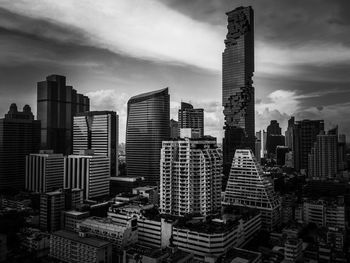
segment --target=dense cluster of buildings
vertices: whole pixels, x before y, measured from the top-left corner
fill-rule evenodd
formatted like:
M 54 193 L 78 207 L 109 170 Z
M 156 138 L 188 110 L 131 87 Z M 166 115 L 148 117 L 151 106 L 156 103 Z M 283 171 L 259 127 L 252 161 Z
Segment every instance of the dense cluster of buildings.
M 167 88 L 133 96 L 127 103 L 127 116 L 125 157 L 118 159 L 119 117 L 115 111 L 90 111 L 90 99 L 67 85 L 65 76 L 51 75 L 37 84 L 37 121 L 27 104 L 20 112 L 14 103 L 0 123 L 0 190 L 7 196 L 1 196 L 0 209 L 0 220 L 13 212 L 26 211 L 25 222 L 18 235 L 23 250 L 39 259 L 48 259 L 60 262 L 122 262 L 127 263 L 150 262 L 171 262 L 176 263 L 199 262 L 217 263 L 224 262 L 323 262 L 347 262 L 347 252 L 350 193 L 345 135 L 338 135 L 338 127 L 325 132 L 323 120 L 307 120 L 297 121 L 291 116 L 284 136 L 277 120 L 272 120 L 266 130 L 255 133 L 255 115 L 253 78 L 254 68 L 254 13 L 252 7 L 240 7 L 227 13 L 228 27 L 222 59 L 223 68 L 222 99 L 224 119 L 224 139 L 221 148 L 215 138 L 205 134 L 204 123 L 204 109 L 194 107 L 189 103 L 181 102 L 177 121 L 170 118 L 170 96 Z M 0 235 L 0 262 L 6 260 L 6 236 Z M 13 196 L 24 189 L 27 193 L 26 200 L 16 200 Z M 315 188 L 320 192 L 325 187 L 325 193 L 307 190 Z M 341 181 L 341 189 L 333 183 Z M 315 187 L 315 182 L 320 183 L 323 187 Z

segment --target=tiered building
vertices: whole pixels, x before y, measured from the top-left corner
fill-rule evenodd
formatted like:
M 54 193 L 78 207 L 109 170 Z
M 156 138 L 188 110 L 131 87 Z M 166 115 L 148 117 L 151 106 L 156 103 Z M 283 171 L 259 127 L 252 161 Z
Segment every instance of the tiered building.
M 245 150 L 237 149 L 232 164 L 230 175 L 226 189 L 225 196 L 225 201 L 228 203 L 233 205 L 244 206 L 257 209 L 261 211 L 262 223 L 263 228 L 270 230 L 275 228 L 280 222 L 280 202 L 275 193 L 272 184 L 264 177 L 262 169 L 260 165 L 256 160 L 251 150 Z
M 89 111 L 91 112 L 78 113 L 74 116 L 73 125 L 73 154 L 78 155 L 83 150 L 92 149 L 95 155 L 107 156 L 110 160 L 110 176 L 117 176 L 118 172 L 118 115 L 112 111 Z
M 160 208 L 161 213 L 179 216 L 183 216 L 187 214 L 198 214 L 206 216 L 220 212 L 221 203 L 222 158 L 221 151 L 217 146 L 215 138 L 209 137 L 204 137 L 200 139 L 193 139 L 189 137 L 173 141 L 164 141 L 161 153 L 161 159 L 160 198 L 161 199 Z

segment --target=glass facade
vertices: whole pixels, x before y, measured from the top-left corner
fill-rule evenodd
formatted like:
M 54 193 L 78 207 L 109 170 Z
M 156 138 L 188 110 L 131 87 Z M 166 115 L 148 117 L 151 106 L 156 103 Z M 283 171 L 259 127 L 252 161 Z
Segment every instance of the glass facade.
M 160 180 L 160 154 L 162 146 L 162 141 L 168 140 L 170 136 L 170 97 L 168 92 L 168 88 L 164 89 L 135 96 L 128 101 L 127 123 L 126 142 L 126 154 L 127 176 L 132 177 L 136 177 L 141 176 L 145 178 L 145 183 L 156 185 L 158 185 Z
M 229 173 L 235 149 L 248 147 L 254 151 L 255 145 L 255 128 L 254 89 L 252 85 L 252 80 L 254 69 L 254 16 L 252 7 L 239 7 L 232 11 L 227 13 L 228 19 L 228 31 L 225 42 L 225 49 L 222 55 L 222 104 L 224 108 L 225 123 L 224 127 L 225 131 L 225 135 L 223 143 L 224 165 L 224 175 L 227 177 Z

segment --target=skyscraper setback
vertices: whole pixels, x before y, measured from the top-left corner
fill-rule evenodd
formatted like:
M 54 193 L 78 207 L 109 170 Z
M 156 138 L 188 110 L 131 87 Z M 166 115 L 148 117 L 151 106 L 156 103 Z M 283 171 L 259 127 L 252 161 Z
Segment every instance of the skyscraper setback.
M 228 19 L 228 31 L 225 42 L 225 49 L 222 55 L 222 104 L 224 108 L 225 123 L 224 126 L 225 133 L 223 143 L 224 167 L 224 175 L 227 177 L 229 173 L 233 157 L 236 149 L 248 147 L 254 151 L 255 143 L 255 132 L 254 89 L 252 85 L 252 80 L 254 69 L 254 16 L 253 9 L 250 7 L 239 7 L 227 13 Z
M 49 149 L 54 150 L 55 153 L 71 154 L 72 150 L 72 131 L 73 117 L 76 113 L 89 111 L 89 98 L 83 95 L 77 93 L 77 91 L 70 86 L 66 86 L 66 77 L 58 75 L 50 75 L 43 81 L 37 83 L 37 114 L 38 120 L 41 120 L 41 145 L 42 149 Z

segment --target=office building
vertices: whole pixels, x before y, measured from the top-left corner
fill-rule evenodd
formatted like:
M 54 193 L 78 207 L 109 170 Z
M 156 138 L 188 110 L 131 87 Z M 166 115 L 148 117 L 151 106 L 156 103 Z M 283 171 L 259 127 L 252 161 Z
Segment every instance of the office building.
M 66 211 L 62 212 L 61 229 L 73 232 L 78 232 L 78 226 L 77 224 L 88 218 L 90 213 L 88 211 L 84 212 L 79 211 L 75 210 L 68 210 L 70 211 Z
M 240 206 L 244 206 L 258 209 L 261 213 L 263 229 L 271 230 L 280 224 L 280 201 L 275 193 L 272 185 L 264 175 L 261 166 L 256 160 L 251 150 L 245 150 L 237 149 L 232 164 L 230 175 L 226 189 L 225 196 L 225 201 L 230 204 Z
M 118 175 L 118 146 L 119 116 L 114 111 L 88 111 L 90 112 L 78 113 L 73 118 L 73 154 L 78 155 L 83 150 L 93 150 L 95 155 L 107 156 L 110 160 L 110 175 L 113 177 Z
M 179 136 L 179 125 L 178 121 L 176 121 L 173 119 L 171 119 L 170 122 L 170 138 L 173 139 L 177 139 Z
M 276 120 L 272 120 L 271 119 L 270 124 L 267 128 L 267 135 L 266 148 L 268 156 L 275 155 L 276 153 L 276 147 L 279 145 L 283 146 L 285 145 L 284 136 L 281 135 L 281 129 L 278 122 Z
M 297 262 L 297 260 L 300 260 L 302 256 L 303 246 L 302 248 L 303 242 L 301 239 L 291 238 L 290 238 L 285 242 L 284 251 L 284 256 L 286 261 L 289 262 Z
M 293 149 L 293 132 L 295 121 L 295 117 L 292 116 L 288 121 L 288 124 L 287 129 L 285 133 L 285 146 L 286 146 L 293 151 L 294 147 Z
M 66 189 L 62 190 L 58 190 L 53 192 L 44 193 L 46 194 L 41 194 L 40 199 L 40 214 L 39 218 L 40 222 L 40 228 L 44 231 L 52 232 L 60 229 L 61 225 L 61 213 L 65 210 L 69 210 L 74 209 L 82 205 L 83 200 L 82 195 L 82 191 L 79 189 Z
M 262 152 L 262 132 L 261 130 L 258 132 L 256 132 L 255 150 L 255 156 L 260 164 Z
M 39 154 L 31 154 L 26 156 L 26 166 L 25 189 L 28 191 L 39 193 L 51 192 L 58 189 L 63 188 L 64 161 L 64 156 L 61 154 L 54 154 L 53 151 L 45 150 L 41 150 Z
M 337 134 L 326 134 L 322 131 L 316 138 L 314 145 L 311 149 L 311 151 L 308 156 L 308 174 L 309 178 L 324 180 L 328 179 L 332 179 L 336 177 L 338 169 L 338 164 L 337 157 L 338 151 Z
M 277 165 L 284 166 L 286 162 L 286 154 L 290 152 L 290 149 L 286 146 L 277 146 L 276 149 L 276 161 Z
M 222 158 L 221 151 L 217 146 L 216 139 L 212 137 L 203 137 L 200 139 L 194 139 L 189 137 L 173 141 L 164 141 L 161 151 L 161 167 L 160 190 L 160 209 L 161 213 L 179 216 L 183 216 L 187 214 L 199 214 L 206 216 L 220 212 L 221 204 Z
M 225 41 L 225 49 L 222 55 L 222 105 L 224 109 L 225 122 L 224 127 L 225 132 L 223 143 L 224 174 L 227 180 L 236 148 L 243 148 L 247 147 L 254 151 L 255 141 L 255 107 L 254 90 L 252 78 L 254 71 L 254 15 L 252 7 L 248 7 L 240 7 L 230 12 L 226 13 L 228 20 L 228 31 Z
M 347 150 L 346 143 L 346 135 L 344 134 L 339 134 L 338 137 L 338 171 L 342 171 L 347 170 L 348 167 L 346 159 L 346 155 Z
M 324 120 L 304 120 L 302 121 L 298 121 L 294 124 L 293 131 L 293 151 L 294 167 L 297 171 L 304 170 L 308 169 L 308 155 L 311 151 L 311 149 L 316 141 L 317 135 L 322 131 L 324 131 Z
M 202 109 L 194 109 L 192 105 L 188 103 L 182 102 L 181 103 L 181 107 L 178 112 L 178 122 L 179 134 L 181 129 L 186 128 L 190 128 L 199 135 L 197 136 L 199 137 L 203 137 L 204 135 L 204 110 Z
M 17 191 L 19 190 L 23 190 L 25 186 L 25 156 L 31 153 L 38 153 L 40 148 L 40 121 L 34 120 L 34 116 L 29 105 L 25 105 L 22 112 L 18 111 L 16 104 L 11 104 L 9 111 L 4 118 L 0 119 L 0 191 L 13 190 Z
M 168 92 L 168 88 L 138 95 L 131 98 L 128 102 L 126 141 L 126 155 L 127 177 L 145 177 L 144 184 L 159 185 L 160 171 L 160 167 L 159 163 L 160 159 L 160 150 L 162 146 L 162 141 L 168 140 L 170 136 L 170 122 L 170 97 Z
M 102 155 L 95 155 L 93 150 L 80 151 L 80 155 L 70 155 L 65 157 L 64 178 L 64 188 L 78 188 L 83 190 L 84 199 L 88 199 L 109 196 L 110 167 L 110 161 L 109 157 Z
M 72 135 L 73 117 L 76 113 L 89 111 L 89 98 L 83 95 L 77 93 L 77 91 L 70 86 L 66 86 L 66 77 L 58 75 L 51 75 L 46 77 L 46 80 L 37 83 L 37 114 L 38 120 L 41 120 L 41 149 L 52 149 L 56 153 L 61 153 L 67 155 L 72 153 Z
M 49 256 L 61 262 L 73 262 L 96 263 L 102 263 L 100 262 L 108 263 L 112 263 L 112 245 L 110 242 L 88 236 L 83 233 L 79 234 L 62 230 L 56 232 L 51 234 L 50 241 L 50 251 Z

